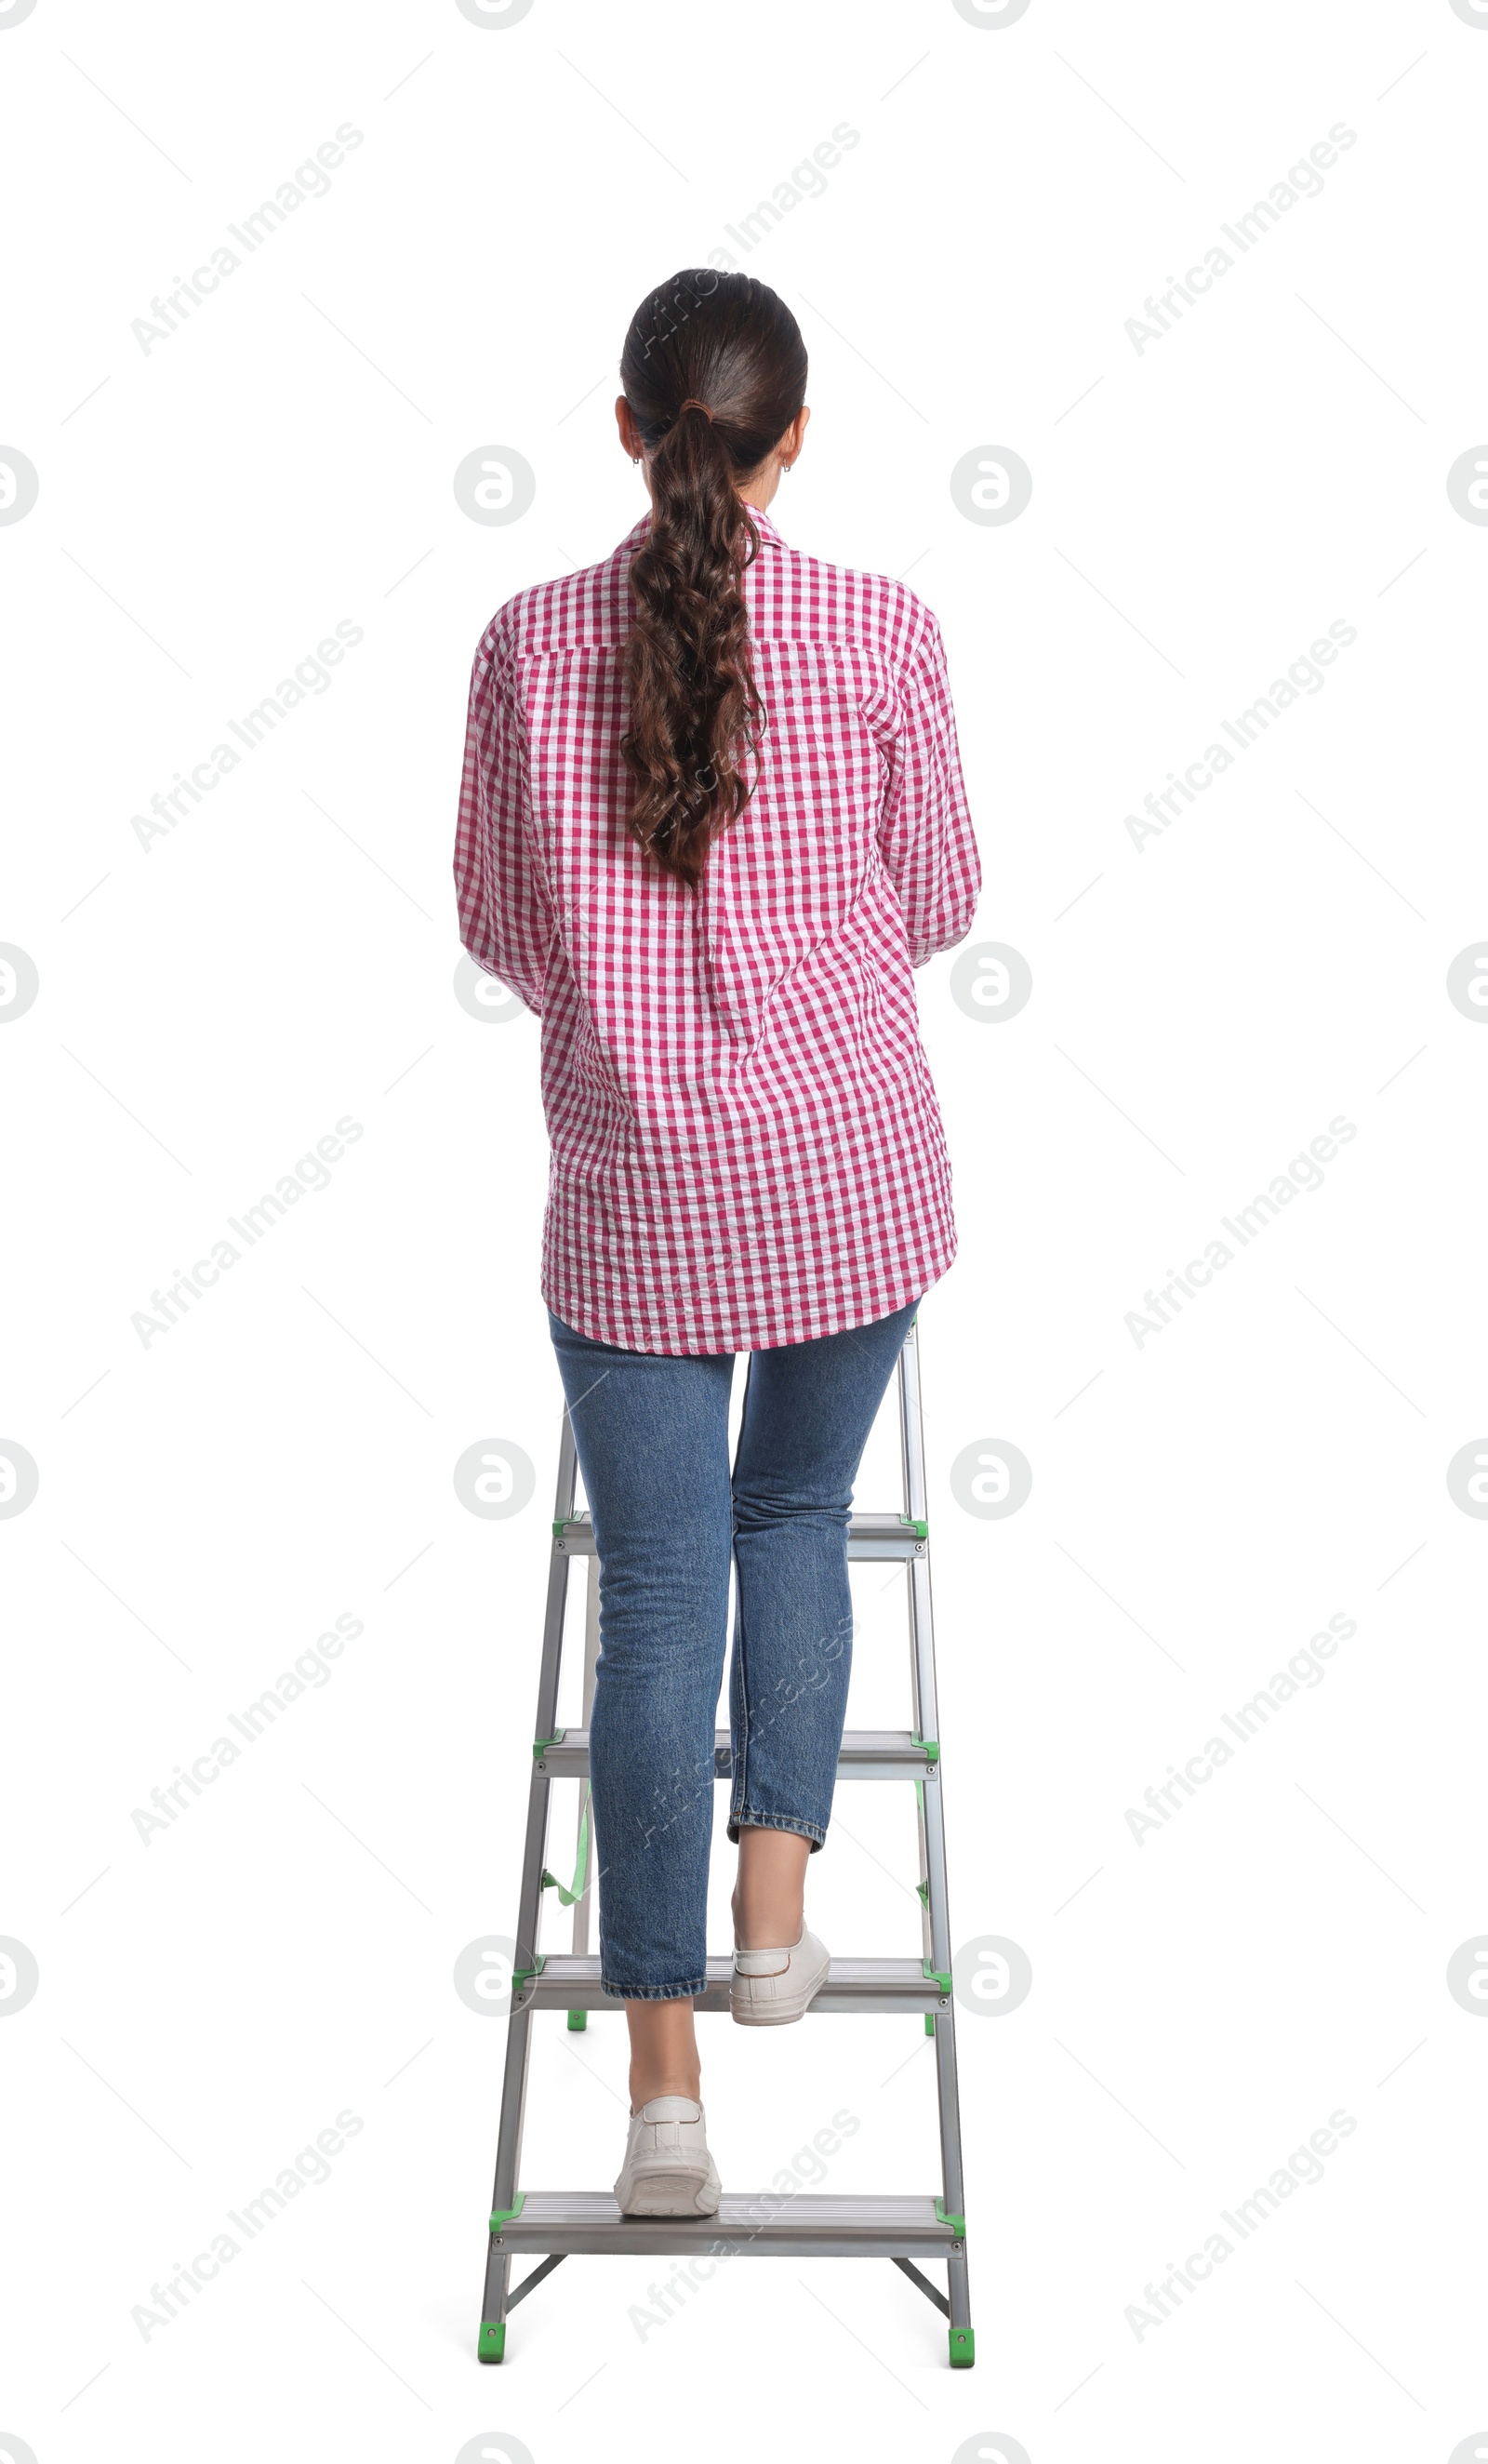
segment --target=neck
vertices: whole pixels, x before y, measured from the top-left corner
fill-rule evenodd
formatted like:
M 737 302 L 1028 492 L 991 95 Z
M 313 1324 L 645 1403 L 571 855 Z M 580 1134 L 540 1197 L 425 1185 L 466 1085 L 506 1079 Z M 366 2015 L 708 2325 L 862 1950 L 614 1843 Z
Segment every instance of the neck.
M 742 501 L 761 511 L 767 511 L 776 495 L 779 484 L 780 470 L 777 465 L 763 477 L 757 476 L 748 485 L 739 489 L 738 493 Z

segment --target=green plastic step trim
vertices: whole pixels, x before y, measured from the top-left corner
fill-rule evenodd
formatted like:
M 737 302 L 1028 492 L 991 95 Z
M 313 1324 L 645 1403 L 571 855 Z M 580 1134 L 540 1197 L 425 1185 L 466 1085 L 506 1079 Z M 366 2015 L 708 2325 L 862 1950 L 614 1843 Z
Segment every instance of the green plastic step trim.
M 484 2363 L 500 2363 L 504 2356 L 504 2343 L 506 2329 L 506 2321 L 496 2322 L 482 2322 L 478 2342 L 478 2359 Z
M 580 2009 L 579 2010 L 570 2010 L 567 2014 L 567 2029 L 571 2032 L 580 2032 L 586 2030 L 587 2011 Z
M 952 2368 L 974 2366 L 974 2330 L 969 2328 L 961 2330 L 949 2329 L 950 2362 Z
M 928 1960 L 922 1960 L 922 1968 L 926 1978 L 936 1983 L 942 1993 L 948 1995 L 952 1991 L 953 1980 L 950 1972 L 935 1969 Z
M 965 2238 L 965 2212 L 947 2212 L 942 2196 L 936 2195 L 934 2202 L 935 2211 L 938 2220 L 952 2228 L 954 2237 L 959 2240 Z
M 561 1741 L 567 1734 L 566 1728 L 560 1728 L 551 1736 L 535 1740 L 533 1747 L 534 1759 L 538 1761 L 542 1758 L 548 1748 Z
M 916 1537 L 923 1540 L 928 1538 L 928 1520 L 905 1517 L 901 1518 L 914 1533 Z
M 916 1734 L 911 1734 L 910 1741 L 911 1745 L 923 1750 L 928 1763 L 931 1765 L 938 1763 L 940 1752 L 939 1741 L 923 1738 Z
M 935 2034 L 935 2014 L 927 2012 L 924 2015 L 925 2023 L 925 2035 L 933 2037 Z
M 914 1886 L 917 1894 L 922 1899 L 922 1903 L 929 1907 L 929 1890 L 928 1881 L 922 1881 Z
M 545 1964 L 545 1954 L 536 1953 L 533 1967 L 514 1968 L 512 1974 L 512 1991 L 514 1996 L 518 1993 L 523 1986 L 541 1972 Z
M 518 2192 L 514 2206 L 506 2210 L 492 2211 L 490 2218 L 490 2230 L 493 2233 L 498 2233 L 504 2224 L 514 2219 L 521 2211 L 526 2194 Z M 504 2332 L 504 2321 L 497 2331 Z M 487 2330 L 483 2327 L 483 2336 Z

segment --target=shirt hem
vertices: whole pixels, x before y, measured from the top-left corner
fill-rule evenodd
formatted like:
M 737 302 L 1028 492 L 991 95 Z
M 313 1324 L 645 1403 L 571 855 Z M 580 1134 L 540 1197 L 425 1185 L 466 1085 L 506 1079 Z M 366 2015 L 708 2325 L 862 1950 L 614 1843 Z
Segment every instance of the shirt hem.
M 560 1323 L 586 1339 L 624 1350 L 670 1357 L 714 1356 L 771 1350 L 820 1339 L 875 1324 L 926 1294 L 948 1272 L 959 1244 L 954 1236 L 918 1270 L 891 1278 L 882 1294 L 843 1298 L 838 1306 L 799 1310 L 793 1318 L 772 1313 L 734 1321 L 725 1341 L 705 1336 L 701 1329 L 673 1330 L 671 1337 L 639 1344 L 625 1338 L 636 1330 L 582 1301 L 565 1302 L 552 1279 L 543 1279 L 539 1289 L 545 1306 Z

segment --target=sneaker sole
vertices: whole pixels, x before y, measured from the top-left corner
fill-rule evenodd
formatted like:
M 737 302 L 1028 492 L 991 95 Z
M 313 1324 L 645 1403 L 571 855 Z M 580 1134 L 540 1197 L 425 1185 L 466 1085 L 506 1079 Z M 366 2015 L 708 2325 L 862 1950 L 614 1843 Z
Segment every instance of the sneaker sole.
M 621 2212 L 627 2215 L 678 2216 L 713 2214 L 717 2211 L 721 2191 L 713 2191 L 710 2197 L 707 2177 L 696 2173 L 654 2172 L 636 2176 L 629 2196 Z

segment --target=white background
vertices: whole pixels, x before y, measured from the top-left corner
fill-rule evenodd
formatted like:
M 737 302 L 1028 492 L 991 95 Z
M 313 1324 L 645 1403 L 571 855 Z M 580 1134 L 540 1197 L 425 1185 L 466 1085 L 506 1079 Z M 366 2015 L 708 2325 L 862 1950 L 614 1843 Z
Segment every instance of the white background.
M 1488 434 L 1481 283 L 1488 31 L 1439 0 L 1253 0 L 1247 8 L 1035 0 L 1017 24 L 973 25 L 947 0 L 717 9 L 538 0 L 519 25 L 472 25 L 451 0 L 271 0 L 251 10 L 41 0 L 0 33 L 8 310 L 1 437 L 40 473 L 35 509 L 0 534 L 11 847 L 0 935 L 35 961 L 39 997 L 5 1028 L 10 1260 L 1 1433 L 40 1466 L 36 1501 L 0 1529 L 8 1593 L 1 1929 L 34 1954 L 40 1990 L 0 2026 L 6 2129 L 3 2430 L 38 2457 L 450 2459 L 482 2431 L 517 2436 L 542 2464 L 707 2440 L 723 2454 L 1027 2455 L 1431 2460 L 1483 2431 L 1483 2024 L 1447 1991 L 1448 1957 L 1483 1929 L 1483 1527 L 1448 1496 L 1447 1462 L 1484 1434 L 1482 1032 L 1446 998 L 1447 966 L 1485 924 L 1480 692 L 1486 533 L 1452 509 L 1446 473 Z M 1034 998 L 1005 1023 L 957 1007 L 944 958 L 917 979 L 955 1167 L 961 1257 L 922 1310 L 953 1934 L 1020 1943 L 1035 1985 L 1016 2013 L 959 2013 L 976 2370 L 948 2370 L 943 2321 L 886 2262 L 738 2264 L 643 2338 L 644 2261 L 572 2258 L 514 2316 L 502 2370 L 473 2361 L 504 2033 L 452 1991 L 459 1950 L 514 1920 L 560 1397 L 536 1283 L 545 1161 L 534 1023 L 479 1023 L 457 1004 L 449 858 L 470 653 L 511 591 L 609 552 L 644 503 L 611 414 L 624 324 L 650 285 L 722 247 L 782 292 L 811 351 L 809 444 L 773 511 L 798 546 L 911 579 L 944 627 L 987 884 L 974 935 L 1025 955 Z M 932 2071 L 918 2020 L 814 2023 L 772 2040 L 704 2019 L 705 2099 L 726 2185 L 761 2186 L 842 2107 L 860 2119 L 826 2189 L 936 2189 Z M 532 2189 L 607 2187 L 624 2141 L 623 2022 L 538 2020 L 522 2178 Z M 854 1791 L 813 1878 L 813 1922 L 841 1953 L 918 1949 L 908 1793 Z M 130 1817 L 342 1613 L 364 1624 L 333 1673 L 146 1848 Z M 263 747 L 146 852 L 130 823 L 344 619 L 365 638 Z M 1139 852 L 1123 823 L 1339 619 L 1358 640 L 1200 802 Z M 1337 1612 L 1358 1632 L 1251 1745 L 1140 1847 L 1125 1816 Z M 130 1320 L 345 1114 L 364 1131 L 316 1193 L 148 1347 Z M 1138 1348 L 1124 1319 L 1340 1113 L 1357 1136 L 1178 1318 Z M 169 2324 L 142 2337 L 130 2313 L 344 2109 L 363 2123 L 331 2167 Z M 345 121 L 364 135 L 330 184 L 147 354 L 130 326 Z M 1162 341 L 1137 353 L 1124 326 L 1340 121 L 1358 142 Z M 1137 2336 L 1125 2313 L 1338 2110 L 1356 2129 L 1167 2321 Z M 865 1569 L 852 1722 L 905 1725 L 901 1608 Z M 453 1493 L 456 1456 L 498 1437 L 531 1456 L 537 1494 L 512 1521 L 477 1521 Z M 477 527 L 453 499 L 455 465 L 488 443 L 532 463 L 536 501 L 510 529 Z M 995 443 L 1028 462 L 1033 501 L 1008 527 L 974 525 L 952 503 L 952 466 Z M 1033 1495 L 1004 1522 L 953 1504 L 952 1458 L 999 1438 L 1029 1457 Z M 862 141 L 747 258 L 724 235 L 843 121 Z M 727 1849 L 714 1862 L 713 1948 L 726 1945 Z

